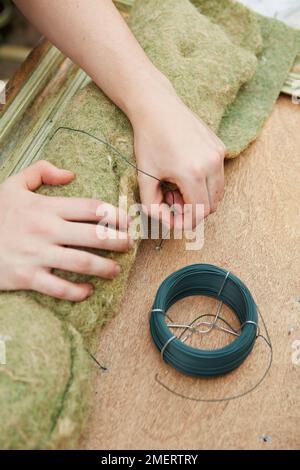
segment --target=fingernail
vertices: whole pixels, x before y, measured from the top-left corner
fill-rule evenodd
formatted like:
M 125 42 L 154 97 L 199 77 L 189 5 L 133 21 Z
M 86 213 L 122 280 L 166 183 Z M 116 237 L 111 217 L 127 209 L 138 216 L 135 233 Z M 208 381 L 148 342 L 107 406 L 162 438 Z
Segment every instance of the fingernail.
M 87 297 L 89 297 L 94 293 L 94 289 L 92 285 L 90 285 L 88 290 L 88 294 Z
M 114 272 L 116 277 L 117 276 L 121 273 L 121 267 L 120 265 L 116 265 L 115 268 Z
M 134 242 L 132 238 L 130 237 L 129 236 L 128 242 L 129 248 L 132 249 L 134 245 Z
M 73 171 L 67 170 L 61 170 L 67 173 L 74 178 L 75 178 L 75 173 Z

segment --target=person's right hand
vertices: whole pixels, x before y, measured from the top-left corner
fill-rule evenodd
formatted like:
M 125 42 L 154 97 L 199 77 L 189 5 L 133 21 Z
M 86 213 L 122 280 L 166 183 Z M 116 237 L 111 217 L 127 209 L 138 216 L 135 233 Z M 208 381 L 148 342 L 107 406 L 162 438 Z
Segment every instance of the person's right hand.
M 80 302 L 92 294 L 92 286 L 88 283 L 73 283 L 56 276 L 51 272 L 53 268 L 110 279 L 116 277 L 120 271 L 120 266 L 113 260 L 70 247 L 96 248 L 121 252 L 126 252 L 133 246 L 132 242 L 126 231 L 128 226 L 127 213 L 99 200 L 72 198 L 47 197 L 33 192 L 43 184 L 62 185 L 70 183 L 74 178 L 73 172 L 60 169 L 45 161 L 39 161 L 19 174 L 8 178 L 0 187 L 0 290 L 34 290 L 57 298 Z M 116 225 L 114 229 L 90 223 L 100 221 L 99 213 L 105 214 L 105 223 Z

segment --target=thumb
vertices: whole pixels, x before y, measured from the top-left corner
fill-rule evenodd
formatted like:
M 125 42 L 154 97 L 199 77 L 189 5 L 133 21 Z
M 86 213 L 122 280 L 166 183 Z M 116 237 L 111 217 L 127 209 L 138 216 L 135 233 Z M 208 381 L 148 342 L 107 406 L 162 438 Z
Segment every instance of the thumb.
M 44 184 L 55 185 L 62 185 L 70 183 L 74 178 L 75 176 L 73 172 L 66 170 L 60 169 L 45 160 L 41 160 L 32 165 L 17 175 L 17 179 L 30 191 L 34 191 Z

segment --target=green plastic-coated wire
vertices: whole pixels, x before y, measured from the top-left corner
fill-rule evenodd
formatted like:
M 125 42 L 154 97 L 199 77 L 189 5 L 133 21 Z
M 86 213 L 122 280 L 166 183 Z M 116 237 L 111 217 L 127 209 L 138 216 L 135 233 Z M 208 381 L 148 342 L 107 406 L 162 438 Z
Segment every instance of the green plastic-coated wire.
M 256 341 L 258 324 L 258 314 L 256 304 L 249 290 L 242 281 L 233 274 L 221 268 L 207 264 L 195 264 L 183 268 L 175 272 L 166 278 L 158 289 L 153 305 L 150 317 L 150 326 L 151 334 L 155 344 L 165 361 L 179 371 L 191 376 L 216 376 L 228 373 L 241 365 L 250 353 Z M 166 322 L 167 312 L 174 303 L 184 297 L 202 295 L 212 297 L 221 301 L 233 310 L 240 321 L 241 329 L 240 335 L 231 343 L 225 347 L 214 350 L 203 350 L 192 347 L 184 343 L 171 332 Z

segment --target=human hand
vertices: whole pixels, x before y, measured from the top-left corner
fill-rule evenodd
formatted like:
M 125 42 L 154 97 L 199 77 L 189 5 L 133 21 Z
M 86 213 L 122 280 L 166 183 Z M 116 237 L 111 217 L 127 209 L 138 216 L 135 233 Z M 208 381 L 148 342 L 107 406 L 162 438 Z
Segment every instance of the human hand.
M 43 184 L 62 185 L 70 183 L 74 178 L 73 172 L 60 169 L 45 161 L 39 161 L 19 174 L 8 178 L 0 187 L 0 290 L 34 290 L 57 298 L 80 302 L 92 294 L 92 286 L 88 283 L 72 283 L 51 273 L 52 268 L 111 279 L 119 275 L 120 267 L 116 261 L 70 247 L 94 248 L 124 252 L 128 251 L 132 246 L 132 242 L 127 233 L 127 213 L 101 201 L 89 199 L 49 197 L 33 193 Z M 105 218 L 105 223 L 113 224 L 116 229 L 90 223 L 100 221 L 103 214 Z
M 174 214 L 174 226 L 182 224 L 182 219 L 189 215 L 193 228 L 200 222 L 196 212 L 196 204 L 204 204 L 204 218 L 216 210 L 219 202 L 223 198 L 224 184 L 224 165 L 225 147 L 221 141 L 193 112 L 188 109 L 176 94 L 171 85 L 166 81 L 155 89 L 154 93 L 148 92 L 146 98 L 139 105 L 131 115 L 135 139 L 135 150 L 138 167 L 162 181 L 166 181 L 176 184 L 178 190 L 164 194 L 160 182 L 140 172 L 138 176 L 141 199 L 148 213 L 155 217 L 159 216 L 166 224 L 170 216 L 170 206 L 174 203 L 178 204 L 182 209 L 181 213 Z M 151 204 L 159 204 L 156 208 L 151 208 Z M 192 206 L 184 208 L 184 203 Z

